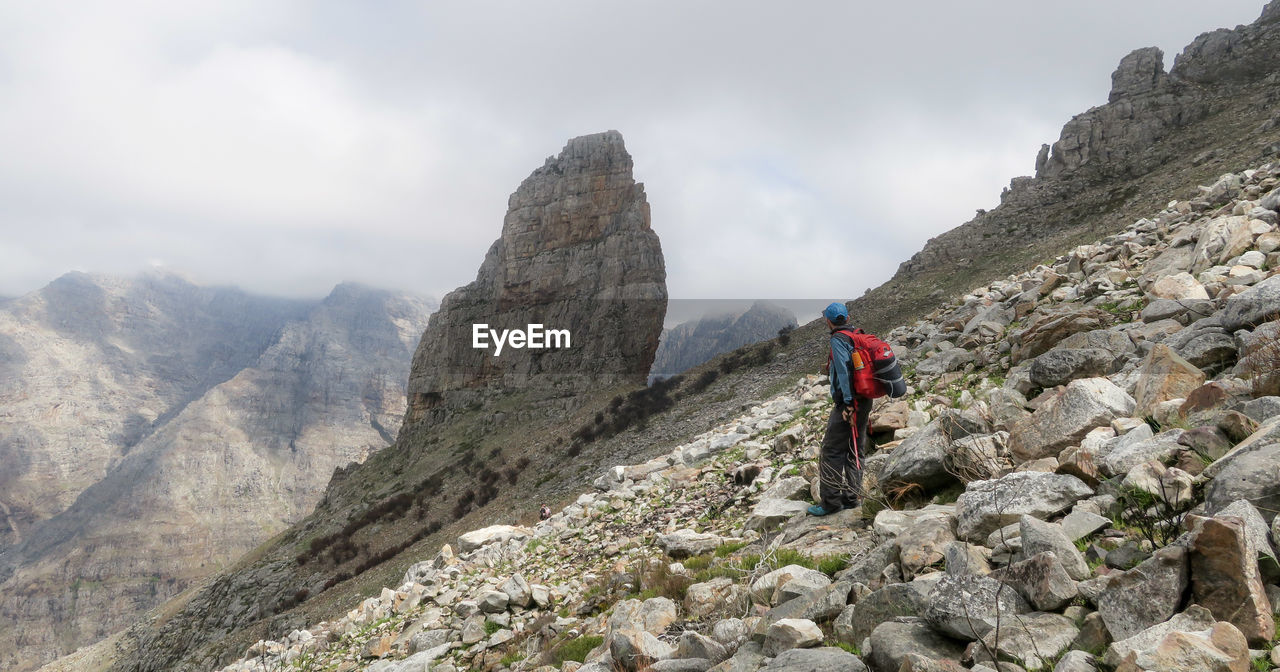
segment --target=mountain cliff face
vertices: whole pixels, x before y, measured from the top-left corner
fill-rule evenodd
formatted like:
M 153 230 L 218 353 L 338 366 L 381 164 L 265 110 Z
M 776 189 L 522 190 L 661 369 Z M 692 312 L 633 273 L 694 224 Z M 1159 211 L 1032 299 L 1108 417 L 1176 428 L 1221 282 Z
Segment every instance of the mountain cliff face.
M 796 327 L 795 318 L 789 311 L 766 302 L 756 302 L 746 311 L 708 316 L 680 324 L 663 333 L 650 374 L 657 376 L 668 376 L 678 374 L 705 362 L 719 354 L 731 351 L 743 346 L 774 338 L 782 329 Z
M 562 152 L 526 178 L 511 196 L 500 238 L 489 248 L 475 281 L 446 295 L 415 352 L 409 386 L 411 424 L 431 417 L 439 423 L 448 407 L 440 404 L 450 394 L 454 407 L 475 402 L 485 388 L 505 393 L 532 380 L 544 388 L 556 377 L 573 376 L 569 386 L 581 386 L 585 375 L 592 383 L 643 379 L 653 359 L 666 307 L 665 271 L 658 237 L 652 230 L 643 186 L 632 178 L 632 161 L 617 131 L 571 139 Z M 473 346 L 473 326 L 481 323 L 494 330 L 525 329 L 531 324 L 569 332 L 570 345 L 546 350 L 507 348 L 501 352 Z
M 319 304 L 252 299 L 232 290 L 204 290 L 171 277 L 124 281 L 78 277 L 62 279 L 7 311 L 11 337 L 20 344 L 25 374 L 6 378 L 19 402 L 6 410 L 22 419 L 10 426 L 19 436 L 39 437 L 15 446 L 25 459 L 5 462 L 16 493 L 29 492 L 35 501 L 75 500 L 45 519 L 18 525 L 0 559 L 0 667 L 26 670 L 129 625 L 139 614 L 194 585 L 312 510 L 334 470 L 360 460 L 389 443 L 404 414 L 408 354 L 429 310 L 423 300 L 342 284 Z M 61 459 L 89 485 L 71 493 L 69 484 L 41 493 L 41 470 L 14 468 L 33 463 L 55 472 Z M 79 458 L 95 457 L 92 472 Z

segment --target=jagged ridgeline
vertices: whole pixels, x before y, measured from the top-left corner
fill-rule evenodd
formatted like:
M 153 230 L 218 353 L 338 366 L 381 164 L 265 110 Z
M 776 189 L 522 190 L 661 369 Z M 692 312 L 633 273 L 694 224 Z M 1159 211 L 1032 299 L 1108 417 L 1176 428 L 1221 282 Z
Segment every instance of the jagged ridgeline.
M 491 396 L 486 381 L 545 369 L 486 371 L 469 367 L 433 382 L 420 380 L 410 417 L 395 446 L 372 457 L 364 466 L 337 474 L 314 514 L 216 579 L 203 590 L 171 604 L 94 654 L 124 670 L 208 670 L 241 657 L 258 638 L 278 640 L 344 613 L 385 586 L 401 586 L 407 569 L 466 531 L 494 522 L 534 522 L 523 515 L 549 500 L 561 505 L 576 498 L 583 487 L 621 463 L 644 468 L 622 472 L 634 481 L 673 466 L 668 457 L 676 447 L 696 462 L 702 433 L 737 434 L 740 427 L 763 433 L 762 423 L 792 409 L 790 402 L 766 409 L 749 423 L 737 422 L 751 402 L 772 399 L 819 366 L 825 354 L 820 324 L 797 328 L 787 345 L 761 343 L 689 371 L 676 386 L 632 405 L 634 386 L 620 382 L 614 389 L 531 391 Z M 1262 165 L 1276 155 L 1280 132 L 1274 119 L 1280 66 L 1280 2 L 1272 2 L 1255 24 L 1199 37 L 1151 87 L 1130 83 L 1150 59 L 1128 58 L 1115 79 L 1115 99 L 1072 119 L 1034 177 L 1016 179 L 999 207 L 931 241 L 888 282 L 850 304 L 861 325 L 882 334 L 932 312 L 950 298 L 1056 258 L 1080 244 L 1106 238 L 1163 209 L 1171 198 L 1190 203 L 1200 197 L 1193 185 L 1214 185 L 1220 175 Z M 680 500 L 681 517 L 641 515 L 626 536 L 722 513 L 711 494 Z M 553 551 L 569 563 L 580 553 L 616 554 L 628 543 L 575 523 L 571 541 Z M 612 496 L 582 505 L 592 520 L 631 510 Z M 1169 98 L 1198 106 L 1195 114 L 1171 113 L 1153 121 L 1156 102 Z M 730 488 L 704 465 L 679 486 Z M 801 405 L 821 399 L 810 380 L 792 392 Z M 653 499 L 672 503 L 673 485 L 652 490 Z M 964 392 L 944 387 L 937 394 L 962 400 Z M 372 658 L 353 658 L 356 670 L 376 664 Z M 407 653 L 397 635 L 390 640 L 396 655 Z M 797 445 L 808 445 L 813 435 L 800 432 Z M 706 448 L 726 449 L 708 434 Z M 743 451 L 749 462 L 765 453 Z M 577 564 L 555 565 L 561 575 Z M 378 618 L 355 628 L 368 630 Z M 1254 199 L 1240 192 L 1230 198 Z

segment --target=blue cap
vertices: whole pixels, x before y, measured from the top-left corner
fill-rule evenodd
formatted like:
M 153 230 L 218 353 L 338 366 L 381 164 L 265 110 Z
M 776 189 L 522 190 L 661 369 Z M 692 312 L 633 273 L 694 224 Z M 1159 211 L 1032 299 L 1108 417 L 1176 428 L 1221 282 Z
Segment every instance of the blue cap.
M 834 323 L 838 323 L 848 318 L 848 312 L 846 306 L 840 302 L 833 302 L 826 307 L 822 313 L 824 317 Z

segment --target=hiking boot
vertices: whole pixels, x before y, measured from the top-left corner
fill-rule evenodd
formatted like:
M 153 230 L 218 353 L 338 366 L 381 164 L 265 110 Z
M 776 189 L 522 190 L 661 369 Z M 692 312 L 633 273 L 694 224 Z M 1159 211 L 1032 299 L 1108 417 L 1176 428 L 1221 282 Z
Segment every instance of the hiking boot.
M 824 516 L 842 511 L 844 507 L 827 510 L 822 504 L 816 504 L 808 507 L 807 513 L 814 516 Z

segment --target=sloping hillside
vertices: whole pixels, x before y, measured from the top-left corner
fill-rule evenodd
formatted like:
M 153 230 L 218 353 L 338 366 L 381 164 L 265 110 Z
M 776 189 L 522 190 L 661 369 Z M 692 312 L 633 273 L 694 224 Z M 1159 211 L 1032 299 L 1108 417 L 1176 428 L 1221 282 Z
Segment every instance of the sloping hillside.
M 879 402 L 872 423 L 895 437 L 865 459 L 868 488 L 863 506 L 820 518 L 804 512 L 818 488 L 814 457 L 831 407 L 827 382 L 814 376 L 647 462 L 612 467 L 570 505 L 537 524 L 492 526 L 466 533 L 342 616 L 253 645 L 223 672 L 266 669 L 501 670 L 925 671 L 1018 670 L 1150 672 L 1273 669 L 1280 581 L 1274 540 L 1280 539 L 1280 318 L 1280 165 L 1269 164 L 1213 183 L 1196 202 L 1177 202 L 1113 235 L 1020 274 L 974 289 L 915 323 L 892 330 L 916 385 L 905 400 Z

